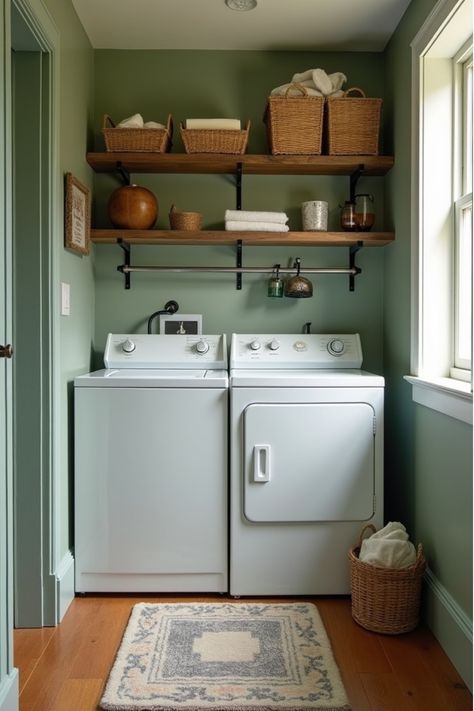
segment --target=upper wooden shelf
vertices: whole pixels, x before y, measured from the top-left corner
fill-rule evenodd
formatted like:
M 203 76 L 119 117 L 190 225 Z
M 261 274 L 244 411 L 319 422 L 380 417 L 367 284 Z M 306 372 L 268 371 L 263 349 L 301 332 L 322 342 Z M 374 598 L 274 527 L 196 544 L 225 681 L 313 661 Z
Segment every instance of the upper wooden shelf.
M 262 232 L 215 231 L 139 230 L 101 229 L 92 229 L 91 234 L 91 239 L 94 243 L 103 244 L 114 243 L 121 239 L 131 245 L 235 245 L 237 241 L 241 239 L 243 245 L 254 246 L 355 246 L 360 241 L 366 246 L 384 246 L 394 241 L 394 234 L 387 232 L 297 232 L 278 233 Z
M 97 172 L 111 172 L 120 167 L 131 173 L 147 173 L 232 174 L 236 172 L 238 163 L 242 164 L 244 174 L 267 175 L 351 175 L 360 168 L 366 176 L 384 176 L 394 165 L 394 156 L 288 156 L 247 154 L 241 155 L 207 154 L 100 152 L 88 152 L 87 157 L 88 164 Z

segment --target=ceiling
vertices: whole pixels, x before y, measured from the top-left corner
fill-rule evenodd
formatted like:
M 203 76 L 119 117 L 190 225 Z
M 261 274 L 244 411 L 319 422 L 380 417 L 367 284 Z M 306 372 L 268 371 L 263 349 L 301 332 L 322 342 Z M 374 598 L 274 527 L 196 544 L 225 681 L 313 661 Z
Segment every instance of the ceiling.
M 257 8 L 249 12 L 230 11 L 223 0 L 71 0 L 94 48 L 113 49 L 194 49 L 251 50 L 369 51 L 382 51 L 411 0 L 258 0 Z

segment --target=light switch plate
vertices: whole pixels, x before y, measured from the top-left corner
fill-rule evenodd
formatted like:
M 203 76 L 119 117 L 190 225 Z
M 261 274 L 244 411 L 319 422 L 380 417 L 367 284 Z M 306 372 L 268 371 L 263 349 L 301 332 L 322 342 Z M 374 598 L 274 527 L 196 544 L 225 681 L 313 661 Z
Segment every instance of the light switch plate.
M 66 316 L 70 316 L 70 284 L 61 282 L 61 315 Z

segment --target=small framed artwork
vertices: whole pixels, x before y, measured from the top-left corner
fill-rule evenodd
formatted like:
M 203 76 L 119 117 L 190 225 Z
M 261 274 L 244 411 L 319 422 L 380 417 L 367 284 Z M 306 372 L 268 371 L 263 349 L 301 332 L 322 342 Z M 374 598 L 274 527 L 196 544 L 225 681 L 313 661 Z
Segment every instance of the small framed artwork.
M 89 255 L 90 229 L 90 190 L 85 186 L 70 173 L 67 173 L 65 179 L 65 247 L 84 255 Z
M 167 314 L 162 314 L 160 317 L 160 334 L 173 335 L 196 335 L 202 333 L 202 315 L 176 314 L 171 315 Z

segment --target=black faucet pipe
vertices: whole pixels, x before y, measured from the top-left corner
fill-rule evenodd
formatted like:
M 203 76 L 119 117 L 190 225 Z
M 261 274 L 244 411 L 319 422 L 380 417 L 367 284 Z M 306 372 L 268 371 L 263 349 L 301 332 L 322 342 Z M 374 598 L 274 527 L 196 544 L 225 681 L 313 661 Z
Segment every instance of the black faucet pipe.
M 164 308 L 154 312 L 150 316 L 148 320 L 147 333 L 151 334 L 152 323 L 156 316 L 164 314 L 174 314 L 179 310 L 179 306 L 177 302 L 172 299 L 165 304 Z

